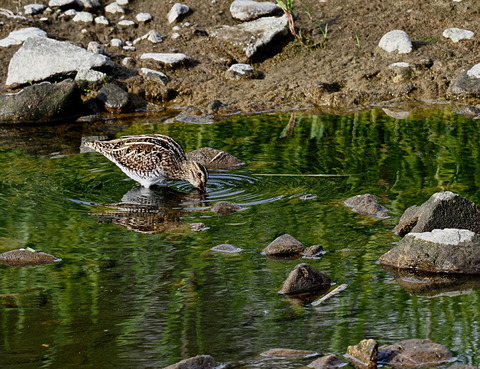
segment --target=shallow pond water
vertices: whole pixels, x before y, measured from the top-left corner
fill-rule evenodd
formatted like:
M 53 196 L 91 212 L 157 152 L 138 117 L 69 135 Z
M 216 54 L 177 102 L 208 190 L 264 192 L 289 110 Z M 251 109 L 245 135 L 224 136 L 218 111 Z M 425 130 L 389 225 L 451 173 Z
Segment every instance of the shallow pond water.
M 0 127 L 0 252 L 26 246 L 52 254 L 63 261 L 49 265 L 20 268 L 0 266 L 0 368 L 160 368 L 198 354 L 211 354 L 218 363 L 233 363 L 244 368 L 299 368 L 312 360 L 273 360 L 258 356 L 261 352 L 278 347 L 341 354 L 364 338 L 374 338 L 382 345 L 409 338 L 429 338 L 450 348 L 459 362 L 479 365 L 480 291 L 467 284 L 435 292 L 411 293 L 375 262 L 400 238 L 391 232 L 406 207 L 424 202 L 436 191 L 449 190 L 480 203 L 480 121 L 466 119 L 443 107 L 427 112 L 411 113 L 407 119 L 394 119 L 379 109 L 343 115 L 290 114 L 237 117 L 207 126 L 164 122 L 163 118 L 153 114 L 130 120 L 37 127 Z M 100 154 L 83 151 L 82 140 L 96 138 L 107 139 L 141 133 L 161 133 L 174 137 L 189 151 L 206 146 L 227 151 L 247 164 L 232 171 L 212 171 L 206 196 L 196 192 L 188 183 L 174 182 L 148 191 L 140 188 Z M 302 305 L 278 293 L 289 272 L 300 262 L 306 262 L 329 275 L 336 285 L 347 284 L 348 288 L 317 306 Z M 327 253 L 316 259 L 270 260 L 260 253 L 278 235 L 289 233 L 308 246 L 320 243 Z M 389 211 L 390 218 L 380 219 L 357 214 L 342 204 L 347 197 L 365 193 L 374 194 Z M 215 215 L 208 207 L 222 199 L 242 204 L 243 210 L 231 215 Z M 210 253 L 209 248 L 227 242 L 244 250 L 238 254 Z M 130 204 L 147 202 L 153 211 L 146 215 Z M 208 229 L 193 232 L 189 224 L 203 222 Z

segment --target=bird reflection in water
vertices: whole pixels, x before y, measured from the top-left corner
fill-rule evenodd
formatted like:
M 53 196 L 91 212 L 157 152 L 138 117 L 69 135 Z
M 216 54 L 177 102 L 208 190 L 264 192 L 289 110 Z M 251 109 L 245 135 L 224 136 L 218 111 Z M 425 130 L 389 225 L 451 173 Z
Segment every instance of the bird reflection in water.
M 206 198 L 205 193 L 195 190 L 188 193 L 180 192 L 174 189 L 167 187 L 156 187 L 148 188 L 137 186 L 131 189 L 124 195 L 119 203 L 105 204 L 97 204 L 107 209 L 91 214 L 101 218 L 99 222 L 121 225 L 132 231 L 145 234 L 155 234 L 164 232 L 179 233 L 187 232 L 192 228 L 189 224 L 182 221 L 182 219 L 189 211 L 207 209 L 205 202 Z

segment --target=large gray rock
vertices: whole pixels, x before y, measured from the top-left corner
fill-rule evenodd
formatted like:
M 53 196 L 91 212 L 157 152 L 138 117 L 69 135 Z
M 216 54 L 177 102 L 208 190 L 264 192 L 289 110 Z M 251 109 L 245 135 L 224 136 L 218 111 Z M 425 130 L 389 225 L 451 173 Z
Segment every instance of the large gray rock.
M 0 40 L 0 47 L 7 47 L 13 45 L 19 45 L 23 43 L 27 39 L 31 37 L 46 37 L 47 33 L 39 28 L 33 27 L 27 27 L 29 28 L 24 28 L 12 31 L 6 38 Z
M 268 16 L 273 16 L 282 11 L 280 7 L 276 3 L 270 2 L 259 2 L 251 0 L 236 0 L 231 3 L 230 10 L 231 14 L 233 18 L 242 21 L 250 21 L 261 17 Z
M 255 58 L 267 49 L 271 50 L 274 45 L 274 41 L 280 38 L 287 39 L 289 32 L 287 15 L 280 17 L 266 17 L 234 26 L 224 26 L 211 30 L 210 35 L 225 42 L 229 47 L 237 60 L 244 62 Z
M 290 273 L 283 285 L 282 290 L 283 294 L 298 294 L 315 291 L 327 288 L 331 285 L 331 280 L 329 276 L 306 263 L 300 263 Z
M 105 109 L 111 112 L 121 112 L 129 109 L 130 105 L 130 97 L 128 93 L 117 85 L 113 83 L 107 83 L 100 89 L 97 95 L 97 99 L 104 105 Z
M 33 122 L 37 123 L 50 121 L 54 121 L 78 118 L 81 115 L 83 108 L 80 92 L 76 84 L 70 80 L 66 80 L 56 84 L 43 83 L 27 87 L 18 93 L 0 96 L 0 121 L 4 121 L 14 123 Z
M 430 272 L 469 274 L 480 274 L 480 235 L 468 230 L 462 229 L 436 229 L 430 232 L 416 233 L 409 233 L 392 249 L 380 257 L 378 261 L 382 264 L 398 268 L 411 269 Z
M 77 71 L 83 69 L 109 68 L 113 67 L 113 62 L 106 55 L 94 54 L 82 48 L 69 43 L 46 38 L 28 38 L 17 52 L 13 56 L 9 64 L 6 85 L 10 87 L 15 87 L 37 81 L 42 81 L 56 76 L 73 74 Z
M 467 199 L 449 191 L 444 191 L 432 195 L 425 203 L 420 206 L 414 205 L 406 210 L 400 219 L 398 224 L 395 228 L 395 232 L 402 236 L 410 232 L 427 232 L 436 229 L 452 228 L 467 229 L 480 234 L 480 208 L 475 204 Z
M 454 94 L 459 95 L 463 95 L 467 96 L 476 97 L 480 96 L 480 63 L 475 65 L 466 71 L 462 71 L 459 75 L 454 81 L 449 90 Z

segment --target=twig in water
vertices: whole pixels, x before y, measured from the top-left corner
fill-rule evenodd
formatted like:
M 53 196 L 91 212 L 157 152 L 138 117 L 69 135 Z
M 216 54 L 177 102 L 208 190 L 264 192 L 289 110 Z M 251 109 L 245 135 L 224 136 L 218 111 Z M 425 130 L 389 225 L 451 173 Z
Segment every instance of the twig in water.
M 347 288 L 347 284 L 341 284 L 341 285 L 337 287 L 333 290 L 321 298 L 317 300 L 312 303 L 312 306 L 317 306 L 329 298 L 338 293 L 346 289 Z
M 260 173 L 254 175 L 263 176 L 274 176 L 295 177 L 347 177 L 351 175 L 349 174 L 297 174 L 289 173 L 291 174 L 270 173 L 272 174 L 266 173 Z

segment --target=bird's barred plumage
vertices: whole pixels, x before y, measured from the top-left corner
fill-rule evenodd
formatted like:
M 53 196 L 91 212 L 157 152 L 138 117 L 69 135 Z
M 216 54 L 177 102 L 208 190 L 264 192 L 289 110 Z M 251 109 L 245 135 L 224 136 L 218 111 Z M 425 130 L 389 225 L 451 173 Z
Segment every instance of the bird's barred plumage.
M 187 160 L 183 149 L 180 144 L 170 137 L 158 134 L 129 136 L 109 141 L 95 141 L 84 144 L 102 154 L 117 165 L 123 172 L 143 186 L 148 187 L 166 180 L 182 180 L 190 182 L 194 186 L 204 191 L 208 175 L 207 170 L 200 164 L 194 161 Z

